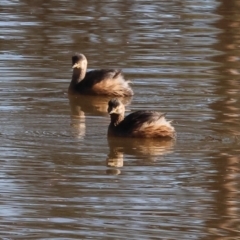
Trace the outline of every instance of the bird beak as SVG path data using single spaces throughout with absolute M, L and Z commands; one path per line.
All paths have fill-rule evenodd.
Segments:
M 115 109 L 108 109 L 109 116 L 110 115 L 112 114 L 115 113 Z
M 77 63 L 75 63 L 72 67 L 72 69 L 77 68 L 79 68 L 79 64 Z

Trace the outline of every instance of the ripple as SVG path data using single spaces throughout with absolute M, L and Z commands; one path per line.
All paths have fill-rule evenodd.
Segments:
M 237 61 L 227 61 L 238 56 L 237 42 L 239 33 L 228 28 L 238 22 L 237 11 L 226 4 L 215 1 L 151 1 L 128 1 L 100 1 L 81 2 L 51 1 L 40 5 L 36 2 L 2 0 L 1 5 L 0 23 L 1 29 L 0 43 L 2 48 L 0 52 L 0 113 L 1 167 L 0 177 L 1 195 L 1 236 L 6 239 L 22 238 L 27 239 L 87 239 L 159 239 L 196 239 L 237 238 L 239 222 L 238 217 L 239 202 L 238 198 L 239 162 L 239 96 L 237 75 L 230 74 L 238 71 Z M 176 141 L 162 141 L 151 139 L 107 139 L 107 129 L 110 120 L 106 110 L 109 98 L 88 96 L 68 97 L 67 90 L 71 77 L 71 54 L 77 51 L 85 53 L 89 62 L 89 69 L 104 68 L 122 68 L 127 79 L 131 80 L 135 94 L 132 99 L 124 99 L 127 113 L 138 110 L 154 110 L 165 112 L 177 130 L 178 136 Z

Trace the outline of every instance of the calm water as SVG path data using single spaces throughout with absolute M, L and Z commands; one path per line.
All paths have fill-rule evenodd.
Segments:
M 239 200 L 240 118 L 240 1 L 193 0 L 189 1 L 163 1 L 117 0 L 59 1 L 1 0 L 0 7 L 0 154 L 1 159 L 0 182 L 0 235 L 2 239 L 189 239 L 236 239 L 240 235 Z M 107 140 L 106 134 L 109 118 L 106 112 L 106 104 L 109 98 L 91 97 L 68 98 L 67 90 L 71 75 L 71 54 L 77 51 L 82 52 L 88 57 L 90 69 L 109 67 L 122 68 L 127 79 L 131 80 L 135 95 L 132 99 L 125 99 L 128 112 L 141 109 L 149 109 L 167 112 L 168 119 L 172 119 L 178 133 L 177 141 L 114 139 Z

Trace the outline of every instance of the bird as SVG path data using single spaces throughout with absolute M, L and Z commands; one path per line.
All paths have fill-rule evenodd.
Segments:
M 125 80 L 121 70 L 117 69 L 101 69 L 89 71 L 87 73 L 87 58 L 83 55 L 85 54 L 77 53 L 72 56 L 72 68 L 73 70 L 72 79 L 69 86 L 68 91 L 71 94 L 94 95 L 117 96 L 122 97 L 131 96 L 133 95 L 133 91 L 129 84 L 129 81 Z
M 125 107 L 123 103 L 117 98 L 112 98 L 108 103 L 108 107 L 107 111 L 110 116 L 111 121 L 108 128 L 108 134 L 107 132 L 108 137 L 115 137 L 150 138 L 163 138 L 176 139 L 176 133 L 174 128 L 171 124 L 171 121 L 167 121 L 165 117 L 166 114 L 161 112 L 151 111 L 142 110 L 131 113 L 128 116 L 124 117 L 125 111 Z

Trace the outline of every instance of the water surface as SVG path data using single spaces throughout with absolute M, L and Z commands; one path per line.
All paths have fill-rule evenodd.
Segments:
M 240 143 L 239 104 L 239 11 L 238 2 L 220 1 L 130 1 L 124 0 L 108 1 L 55 1 L 47 2 L 23 0 L 19 1 L 3 0 L 0 4 L 2 10 L 0 14 L 0 112 L 0 147 L 1 153 L 0 190 L 0 234 L 5 239 L 213 239 L 235 239 L 239 234 L 239 147 Z M 137 139 L 107 139 L 106 135 L 109 117 L 105 111 L 109 97 L 68 97 L 67 90 L 71 76 L 71 55 L 78 50 L 87 56 L 90 69 L 109 67 L 122 68 L 127 79 L 131 80 L 135 94 L 133 98 L 125 99 L 127 114 L 132 111 L 149 109 L 167 112 L 167 118 L 172 120 L 178 134 L 177 141 L 165 141 Z

